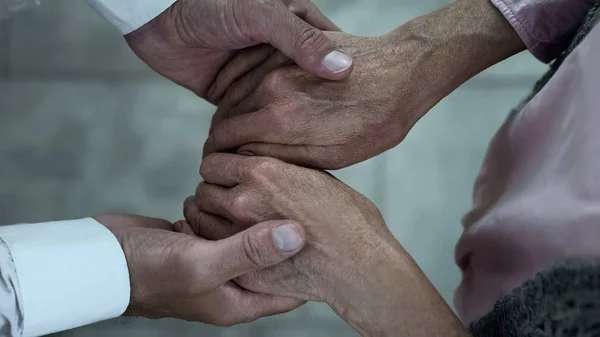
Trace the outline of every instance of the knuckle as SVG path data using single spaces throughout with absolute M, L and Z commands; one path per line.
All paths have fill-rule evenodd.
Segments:
M 202 183 L 199 183 L 196 189 L 195 194 L 196 198 L 197 198 L 201 197 L 204 193 L 206 188 L 206 183 L 204 182 L 200 182 Z
M 246 193 L 240 193 L 234 197 L 231 203 L 231 207 L 230 212 L 237 222 L 241 222 L 246 223 L 254 221 L 255 219 L 253 208 L 251 204 L 253 203 L 252 197 Z
M 231 204 L 231 207 L 228 213 L 232 216 L 235 223 L 239 225 L 244 226 L 253 225 L 262 221 L 263 221 L 257 206 L 253 205 L 258 203 L 256 199 L 247 194 L 243 194 L 239 196 L 236 196 Z
M 206 160 L 208 159 L 204 159 L 201 164 L 200 169 L 200 175 L 202 179 L 206 179 L 210 174 L 211 168 L 210 163 Z M 201 186 L 199 185 L 196 190 L 196 193 L 200 190 Z
M 305 51 L 310 55 L 312 55 L 323 48 L 323 46 L 327 44 L 328 40 L 324 34 L 318 30 L 308 25 L 300 32 L 297 43 L 299 49 Z
M 202 161 L 200 167 L 200 174 L 203 178 L 207 175 L 214 169 L 216 165 L 215 164 L 219 155 L 218 153 L 212 153 L 208 155 Z
M 250 201 L 250 200 L 249 196 L 245 193 L 240 193 L 233 197 L 232 204 L 233 209 L 244 210 L 249 207 Z
M 279 171 L 280 166 L 280 162 L 273 158 L 263 157 L 261 158 L 256 158 L 255 163 L 251 172 L 252 176 L 259 179 L 266 178 L 267 180 L 277 175 Z
M 197 222 L 197 220 L 199 212 L 198 206 L 197 206 L 195 197 L 189 197 L 184 203 L 184 217 L 188 223 L 193 224 Z
M 287 82 L 288 78 L 289 78 L 288 73 L 285 69 L 279 69 L 275 70 L 266 75 L 262 82 L 264 89 L 271 93 L 276 92 L 281 88 L 283 84 Z
M 259 269 L 266 265 L 268 260 L 261 248 L 262 246 L 253 236 L 249 235 L 244 235 L 242 238 L 243 251 L 247 260 L 251 267 Z

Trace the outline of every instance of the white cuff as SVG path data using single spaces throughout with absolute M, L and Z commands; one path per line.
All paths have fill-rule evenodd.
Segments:
M 23 336 L 40 336 L 77 327 L 120 316 L 124 313 L 129 303 L 130 295 L 130 283 L 126 259 L 119 243 L 111 232 L 93 219 L 6 226 L 0 227 L 0 236 L 8 246 L 14 261 L 21 297 L 20 301 L 23 309 Z
M 123 35 L 133 32 L 158 16 L 172 5 L 177 0 L 86 0 L 98 13 L 120 30 Z

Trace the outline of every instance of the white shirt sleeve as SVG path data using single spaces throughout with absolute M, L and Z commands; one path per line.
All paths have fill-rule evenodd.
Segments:
M 130 294 L 130 285 L 127 263 L 119 242 L 111 232 L 93 219 L 6 226 L 0 226 L 0 311 L 0 331 L 2 336 L 20 337 L 41 336 L 117 317 L 123 314 L 129 304 Z
M 123 35 L 133 32 L 158 16 L 172 5 L 177 0 L 86 0 L 98 13 L 120 30 Z
M 19 288 L 17 283 L 15 267 L 9 250 L 6 244 L 0 239 L 0 336 L 7 337 L 21 337 L 23 326 L 23 312 L 18 299 L 21 296 L 17 292 Z

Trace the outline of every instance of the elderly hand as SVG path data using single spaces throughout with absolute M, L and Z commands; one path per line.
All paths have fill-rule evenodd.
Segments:
M 333 80 L 339 80 L 347 77 L 351 71 L 352 59 L 340 50 L 337 45 L 326 37 L 320 30 L 339 30 L 336 26 L 322 14 L 310 0 L 178 0 L 173 6 L 151 22 L 134 32 L 126 36 L 126 40 L 137 55 L 159 73 L 214 103 L 219 101 L 224 91 L 230 83 L 215 84 L 215 78 L 220 69 L 240 50 L 262 44 L 271 44 L 305 69 L 318 76 Z M 238 78 L 250 69 L 246 67 L 236 74 Z
M 221 239 L 233 236 L 257 223 L 267 220 L 290 219 L 303 224 L 308 242 L 302 252 L 285 262 L 269 268 L 252 272 L 239 277 L 234 281 L 244 288 L 257 292 L 306 300 L 325 301 L 343 319 L 364 336 L 467 336 L 461 324 L 411 258 L 394 238 L 376 207 L 367 199 L 324 171 L 299 167 L 271 158 L 242 156 L 233 154 L 212 154 L 203 161 L 201 174 L 205 181 L 198 186 L 195 196 L 185 202 L 185 215 L 188 221 L 180 231 L 211 239 Z
M 198 186 L 195 196 L 186 200 L 185 215 L 193 233 L 208 239 L 224 239 L 265 220 L 292 219 L 303 224 L 307 237 L 307 245 L 298 256 L 275 267 L 247 274 L 236 279 L 236 283 L 249 290 L 306 300 L 331 302 L 340 298 L 340 292 L 358 293 L 352 291 L 358 286 L 352 282 L 359 280 L 366 282 L 363 269 L 366 264 L 379 262 L 389 256 L 381 253 L 386 252 L 392 255 L 399 246 L 376 207 L 367 199 L 324 171 L 299 167 L 271 158 L 249 157 L 232 154 L 213 154 L 202 161 L 201 174 L 205 181 Z
M 179 222 L 174 225 L 164 220 L 131 215 L 104 215 L 95 219 L 113 232 L 122 246 L 128 263 L 131 285 L 131 302 L 126 314 L 151 318 L 171 317 L 225 326 L 252 321 L 261 317 L 286 312 L 302 305 L 303 301 L 250 292 L 229 281 L 246 273 L 271 266 L 286 260 L 300 251 L 306 241 L 301 225 L 282 221 L 265 223 L 221 241 L 209 241 L 172 231 L 189 225 Z
M 273 157 L 298 165 L 326 169 L 339 169 L 373 157 L 399 144 L 418 120 L 437 103 L 461 84 L 480 71 L 521 50 L 524 44 L 508 23 L 489 1 L 475 0 L 462 0 L 440 11 L 412 21 L 388 34 L 374 38 L 358 37 L 337 32 L 327 34 L 354 57 L 355 69 L 345 81 L 332 82 L 312 76 L 296 66 L 278 67 L 285 62 L 278 54 L 234 83 L 219 106 L 205 149 L 205 155 L 227 151 Z M 230 78 L 232 70 L 225 69 L 223 77 Z
M 405 75 L 414 69 L 417 58 L 408 58 L 403 55 L 417 55 L 416 44 L 397 45 L 390 37 L 367 38 L 357 37 L 342 33 L 326 33 L 353 56 L 355 64 L 353 72 L 347 80 L 336 82 L 322 80 L 307 73 L 297 66 L 277 67 L 286 60 L 281 54 L 277 54 L 236 83 L 230 88 L 215 115 L 210 135 L 205 145 L 204 155 L 229 150 L 237 150 L 260 156 L 270 156 L 303 166 L 332 169 L 342 168 L 369 158 L 398 144 L 417 119 L 418 113 L 417 103 L 406 98 L 412 98 L 419 88 L 413 77 Z

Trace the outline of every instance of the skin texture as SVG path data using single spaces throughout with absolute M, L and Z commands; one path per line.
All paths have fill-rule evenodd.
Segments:
M 216 75 L 240 50 L 263 44 L 270 44 L 292 59 L 308 71 L 320 77 L 335 80 L 346 78 L 352 70 L 352 66 L 343 71 L 333 72 L 325 67 L 323 61 L 330 52 L 340 49 L 324 35 L 321 30 L 339 30 L 336 26 L 320 12 L 310 0 L 201 0 L 179 0 L 165 12 L 149 23 L 126 36 L 126 40 L 134 52 L 153 69 L 164 76 L 214 103 L 218 103 L 231 83 L 215 83 Z M 247 69 L 240 67 L 231 80 L 244 75 Z M 265 58 L 252 61 L 262 62 Z
M 339 267 L 343 269 L 346 263 L 352 263 L 341 256 L 355 256 L 356 251 L 366 250 L 376 242 L 395 241 L 385 225 L 378 210 L 368 200 L 325 172 L 298 167 L 274 159 L 261 157 L 248 157 L 231 154 L 214 154 L 203 161 L 201 172 L 205 182 L 198 186 L 195 196 L 186 202 L 185 216 L 197 235 L 210 239 L 223 239 L 253 226 L 259 219 L 270 220 L 280 219 L 285 215 L 306 220 L 304 224 L 309 242 L 303 256 L 260 274 L 248 274 L 235 280 L 245 288 L 259 292 L 269 292 L 303 299 L 320 301 L 325 300 L 324 294 L 332 290 L 321 287 L 328 281 L 324 272 L 328 263 L 335 260 L 340 263 Z M 330 238 L 335 235 L 340 242 L 345 242 L 345 251 Z M 310 280 L 320 276 L 319 287 L 312 287 Z M 338 222 L 353 224 L 344 228 L 339 227 Z M 297 284 L 299 288 L 293 289 L 289 284 Z M 310 285 L 304 290 L 300 285 Z M 362 208 L 355 207 L 363 204 L 367 206 Z M 355 239 L 358 234 L 361 240 Z
M 171 317 L 223 326 L 227 326 L 252 321 L 265 316 L 283 313 L 302 305 L 304 301 L 251 292 L 238 286 L 230 280 L 249 272 L 271 266 L 285 260 L 299 252 L 304 245 L 305 237 L 303 227 L 296 223 L 288 221 L 274 221 L 261 224 L 226 240 L 208 242 L 204 239 L 183 234 L 175 231 L 187 226 L 183 220 L 173 225 L 168 221 L 133 215 L 106 215 L 95 218 L 115 234 L 124 251 L 129 268 L 131 287 L 131 300 L 126 315 L 153 318 Z M 293 224 L 301 245 L 293 251 L 282 251 L 274 243 L 272 235 L 274 228 L 284 224 Z
M 286 218 L 304 223 L 308 244 L 300 254 L 276 266 L 241 276 L 234 281 L 245 289 L 304 300 L 325 301 L 343 319 L 364 336 L 469 336 L 467 332 L 409 255 L 403 249 L 388 230 L 378 210 L 365 198 L 325 172 L 293 165 L 330 169 L 342 168 L 377 155 L 401 142 L 415 123 L 440 100 L 474 75 L 524 49 L 523 43 L 498 11 L 486 0 L 460 0 L 442 10 L 414 20 L 386 35 L 373 38 L 354 37 L 340 32 L 327 34 L 352 54 L 356 67 L 347 80 L 336 82 L 322 80 L 301 70 L 280 54 L 272 53 L 266 61 L 256 63 L 245 77 L 236 80 L 223 99 L 214 118 L 201 170 L 204 180 L 185 204 L 185 215 L 189 224 L 181 231 L 210 239 L 223 239 L 265 220 Z M 216 77 L 228 82 L 237 67 L 250 67 L 241 53 Z M 268 49 L 253 50 L 252 60 L 261 59 L 255 54 L 270 54 Z M 239 152 L 248 156 L 241 156 L 222 152 Z
M 249 228 L 260 220 L 293 219 L 304 224 L 308 244 L 298 255 L 273 267 L 239 276 L 235 281 L 241 287 L 257 292 L 306 300 L 326 302 L 345 320 L 364 336 L 467 336 L 461 324 L 413 261 L 389 231 L 378 209 L 367 199 L 326 172 L 300 167 L 271 158 L 242 156 L 233 154 L 215 154 L 205 158 L 200 172 L 205 181 L 198 186 L 195 196 L 186 201 L 185 216 L 189 224 L 181 231 L 214 240 L 223 239 Z
M 354 57 L 354 71 L 346 80 L 336 82 L 320 79 L 287 62 L 283 55 L 275 55 L 235 82 L 224 97 L 214 118 L 210 136 L 205 145 L 205 156 L 215 152 L 236 151 L 240 153 L 274 157 L 303 166 L 326 169 L 340 169 L 371 158 L 399 144 L 419 119 L 441 100 L 472 76 L 524 49 L 522 41 L 494 6 L 486 0 L 463 0 L 424 17 L 416 19 L 385 35 L 373 38 L 359 37 L 337 32 L 327 34 Z M 227 66 L 218 77 L 231 78 L 235 70 Z M 230 67 L 239 67 L 243 62 L 231 62 Z

